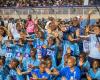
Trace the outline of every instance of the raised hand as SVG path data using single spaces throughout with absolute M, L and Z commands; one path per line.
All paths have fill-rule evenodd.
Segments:
M 47 48 L 47 46 L 45 45 L 41 46 L 44 48 Z
M 32 69 L 35 67 L 31 64 L 29 64 L 28 67 Z
M 47 68 L 44 70 L 49 74 L 51 74 L 51 70 Z
M 87 79 L 88 80 L 92 80 L 92 78 L 87 74 L 86 73 Z
M 19 60 L 21 63 L 23 59 L 23 55 L 20 55 Z
M 90 30 L 90 27 L 88 25 L 85 29 L 85 31 L 87 34 Z
M 87 13 L 90 15 L 93 14 L 93 10 L 91 10 Z
M 53 35 L 57 38 L 59 36 L 58 32 L 53 32 Z
M 18 68 L 16 68 L 16 70 L 18 74 L 18 75 L 22 75 L 21 70 Z

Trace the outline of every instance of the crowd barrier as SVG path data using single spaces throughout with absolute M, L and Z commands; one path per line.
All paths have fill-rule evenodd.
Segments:
M 22 8 L 14 8 L 16 7 L 12 8 L 14 7 L 10 8 L 0 8 L 0 15 L 7 16 L 7 15 L 10 16 L 15 16 L 17 18 L 21 16 L 25 18 L 27 18 L 25 17 L 29 14 L 31 14 L 36 17 L 37 16 L 38 17 L 42 17 L 40 18 L 44 17 L 53 16 L 57 18 L 61 17 L 62 19 L 62 17 L 65 18 L 66 17 L 67 18 L 71 18 L 73 16 L 80 16 L 80 15 L 84 17 L 82 18 L 85 18 L 89 11 L 89 10 L 93 10 L 93 18 L 98 18 L 100 16 L 99 12 L 100 14 L 100 7 L 94 6 L 68 6 L 64 7 L 36 7 Z

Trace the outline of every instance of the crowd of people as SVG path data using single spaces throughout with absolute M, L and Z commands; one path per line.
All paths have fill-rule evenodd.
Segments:
M 83 19 L 78 17 L 74 17 L 69 20 L 56 19 L 52 17 L 50 17 L 47 19 L 43 18 L 39 20 L 37 16 L 34 20 L 30 14 L 27 19 L 22 19 L 21 17 L 18 19 L 11 18 L 8 16 L 6 17 L 0 16 L 0 80 L 51 80 L 100 80 L 100 19 L 97 19 L 95 23 L 92 25 L 90 25 L 90 18 L 92 14 L 92 11 L 88 11 L 90 12 L 87 15 L 87 22 L 85 26 L 81 28 Z
M 80 6 L 84 5 L 84 0 L 0 0 L 0 7 L 36 7 L 45 6 L 43 7 L 48 6 L 74 6 L 72 5 Z M 87 5 L 100 5 L 100 4 L 99 0 L 89 0 L 89 4 Z

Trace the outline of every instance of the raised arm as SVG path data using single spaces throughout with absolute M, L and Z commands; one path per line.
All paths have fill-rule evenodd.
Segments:
M 90 19 L 93 12 L 94 11 L 90 10 L 87 17 L 87 22 L 86 26 L 88 26 L 90 23 Z

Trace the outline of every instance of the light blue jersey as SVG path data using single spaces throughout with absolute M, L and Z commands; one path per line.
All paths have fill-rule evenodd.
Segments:
M 4 71 L 3 67 L 4 67 L 3 65 L 0 69 L 0 80 L 4 80 L 5 76 L 4 72 L 2 71 Z
M 23 76 L 22 75 L 18 75 L 16 71 L 12 69 L 11 69 L 8 75 L 7 76 L 7 80 L 25 80 Z
M 57 51 L 58 50 L 56 45 L 53 45 L 49 47 L 45 50 L 47 50 L 47 54 L 45 55 L 49 55 L 51 57 L 52 63 L 53 66 L 56 67 L 56 63 Z
M 100 68 L 98 68 L 96 73 L 94 72 L 92 68 L 88 71 L 89 76 L 93 79 L 95 79 L 100 80 Z
M 38 65 L 39 67 L 40 61 L 38 59 L 34 59 L 34 61 L 30 56 L 29 58 L 25 59 L 22 61 L 24 70 L 26 71 L 30 68 L 29 67 L 30 64 L 37 67 Z

